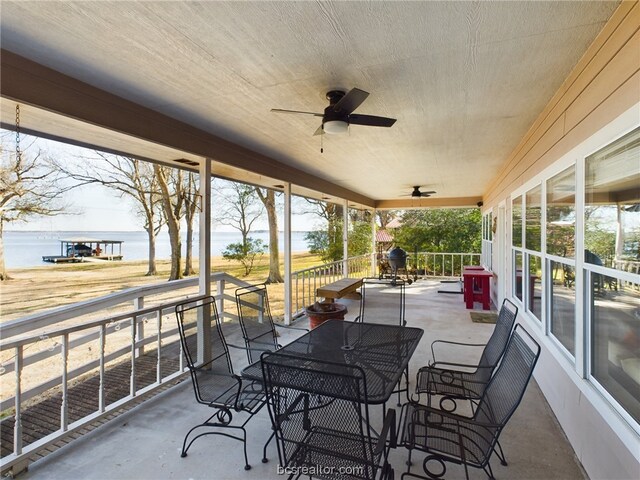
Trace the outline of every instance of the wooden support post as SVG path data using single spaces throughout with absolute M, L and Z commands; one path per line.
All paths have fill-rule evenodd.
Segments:
M 291 237 L 291 183 L 285 183 L 284 192 L 284 283 L 284 324 L 290 325 L 293 316 L 292 307 L 292 280 Z M 297 287 L 296 289 L 296 297 L 297 295 Z M 297 276 L 296 281 L 297 284 Z
M 200 162 L 199 171 L 199 181 L 201 198 L 199 220 L 199 295 L 211 295 L 210 277 L 211 269 L 211 160 L 207 158 Z M 211 315 L 210 308 L 207 304 L 204 308 L 198 309 L 197 327 L 198 361 L 204 363 L 208 362 L 211 358 Z

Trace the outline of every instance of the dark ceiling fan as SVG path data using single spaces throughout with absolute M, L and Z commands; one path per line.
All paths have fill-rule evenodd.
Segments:
M 409 195 L 412 197 L 425 197 L 423 198 L 429 197 L 434 194 L 438 192 L 434 191 L 430 191 L 422 192 L 420 190 L 420 186 L 414 186 L 413 189 L 412 193 Z
M 271 112 L 282 113 L 290 113 L 311 115 L 322 118 L 322 124 L 313 135 L 332 134 L 343 133 L 348 131 L 348 126 L 352 124 L 365 126 L 390 127 L 396 122 L 396 119 L 369 115 L 354 114 L 353 112 L 364 102 L 369 95 L 369 93 L 354 87 L 347 93 L 337 90 L 330 91 L 325 95 L 329 102 L 329 106 L 325 108 L 324 113 L 317 113 L 301 111 L 278 109 L 272 109 Z

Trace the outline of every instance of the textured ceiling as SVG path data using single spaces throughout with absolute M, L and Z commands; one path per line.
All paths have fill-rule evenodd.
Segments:
M 1 33 L 2 47 L 42 64 L 267 155 L 374 199 L 392 199 L 411 192 L 411 185 L 420 185 L 442 197 L 479 196 L 616 8 L 619 2 L 111 2 L 12 2 L 2 0 Z M 352 126 L 348 135 L 324 137 L 324 153 L 320 154 L 320 137 L 311 136 L 320 123 L 318 117 L 271 114 L 271 107 L 321 112 L 326 105 L 325 92 L 331 89 L 356 87 L 372 93 L 357 112 L 398 118 L 392 129 Z

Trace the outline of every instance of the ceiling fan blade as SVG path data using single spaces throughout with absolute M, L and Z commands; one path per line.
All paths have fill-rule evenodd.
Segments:
M 279 113 L 296 114 L 304 114 L 311 115 L 319 117 L 323 117 L 323 114 L 319 113 L 310 112 L 280 109 L 271 109 L 271 112 Z
M 333 106 L 333 110 L 342 114 L 349 115 L 364 102 L 369 95 L 369 93 L 365 91 L 361 90 L 357 88 L 353 88 Z
M 323 124 L 322 126 L 321 124 L 315 132 L 314 132 L 313 136 L 322 135 L 324 134 Z
M 396 121 L 396 119 L 384 117 L 375 116 L 367 115 L 353 114 L 349 116 L 349 123 L 352 124 L 369 126 L 386 127 L 391 127 Z
M 421 195 L 424 196 L 429 196 L 438 192 L 434 191 L 427 191 L 425 192 L 421 192 Z

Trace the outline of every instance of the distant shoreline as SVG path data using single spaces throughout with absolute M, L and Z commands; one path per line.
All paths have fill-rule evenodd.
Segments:
M 79 238 L 116 241 L 123 243 L 113 246 L 113 252 L 110 246 L 102 247 L 103 254 L 122 255 L 125 261 L 145 261 L 149 258 L 147 233 L 143 231 L 79 231 L 13 230 L 4 232 L 3 238 L 6 269 L 11 269 L 43 266 L 42 256 L 66 256 L 68 252 L 68 246 L 61 245 L 61 240 Z M 241 235 L 236 232 L 212 232 L 211 239 L 211 256 L 221 256 L 229 244 L 241 242 Z M 167 232 L 161 232 L 156 238 L 156 259 L 169 259 L 171 255 L 171 247 Z M 305 232 L 297 231 L 292 233 L 291 240 L 292 251 L 299 252 L 305 252 L 309 249 Z M 251 236 L 262 241 L 267 246 L 269 241 L 269 231 L 253 231 Z M 193 252 L 199 254 L 199 238 L 197 232 L 194 237 Z M 280 235 L 279 242 L 280 251 L 284 251 L 284 235 Z M 185 231 L 183 232 L 182 251 L 186 255 Z
M 4 228 L 4 233 L 72 233 L 76 232 L 89 233 L 93 232 L 96 233 L 105 232 L 105 230 L 36 230 L 8 229 Z M 112 233 L 144 233 L 146 236 L 146 231 L 142 230 L 108 230 Z M 233 231 L 219 230 L 221 231 L 212 230 L 211 234 L 220 233 L 229 234 L 227 233 L 238 234 L 238 231 Z M 307 233 L 311 230 L 292 230 L 291 233 Z M 252 233 L 268 233 L 270 230 L 253 230 Z M 279 230 L 279 233 L 284 233 L 284 230 Z M 166 230 L 160 233 L 167 233 Z M 198 234 L 198 231 L 193 232 Z

